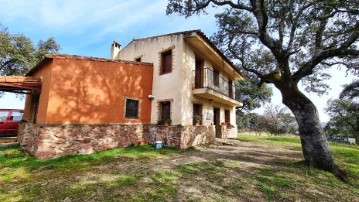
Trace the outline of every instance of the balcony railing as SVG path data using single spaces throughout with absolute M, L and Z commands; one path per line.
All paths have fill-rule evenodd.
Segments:
M 212 69 L 206 68 L 202 68 L 204 69 L 199 69 L 195 70 L 195 87 L 196 89 L 203 88 L 208 88 L 216 92 L 226 96 L 233 99 L 235 98 L 235 89 L 232 81 L 230 81 L 220 76 L 219 72 L 211 70 Z

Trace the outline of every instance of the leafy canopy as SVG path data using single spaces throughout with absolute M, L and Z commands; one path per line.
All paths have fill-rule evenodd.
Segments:
M 313 1 L 305 0 L 237 0 L 170 0 L 167 9 L 167 14 L 178 13 L 187 17 L 196 14 L 205 13 L 208 6 L 221 7 L 223 12 L 216 14 L 219 30 L 212 38 L 220 49 L 224 51 L 227 56 L 240 62 L 243 69 L 256 76 L 264 83 L 274 83 L 279 89 L 297 85 L 300 80 L 307 86 L 306 90 L 311 92 L 324 93 L 328 86 L 322 82 L 330 77 L 324 70 L 334 65 L 343 65 L 354 72 L 358 72 L 358 58 L 359 52 L 358 47 L 359 25 L 359 1 L 353 0 L 317 0 Z
M 358 102 L 359 96 L 359 81 L 357 80 L 345 86 L 340 94 L 340 99 L 329 100 L 327 104 L 329 106 L 325 109 L 328 112 L 331 119 L 330 120 L 326 127 L 331 134 L 338 135 L 350 136 L 354 137 L 359 138 L 359 100 Z
M 271 88 L 265 85 L 259 87 L 252 81 L 254 80 L 248 77 L 244 79 L 236 82 L 235 84 L 236 92 L 236 97 L 240 97 L 241 101 L 244 104 L 238 109 L 243 112 L 248 112 L 257 108 L 259 108 L 264 104 L 271 101 L 271 96 L 273 95 L 272 90 Z
M 0 25 L 0 75 L 22 75 L 25 73 L 42 58 L 45 54 L 50 53 L 55 53 L 59 51 L 60 47 L 57 43 L 53 37 L 52 37 L 45 41 L 39 40 L 38 47 L 34 47 L 32 41 L 27 37 L 21 34 L 11 35 L 5 27 Z

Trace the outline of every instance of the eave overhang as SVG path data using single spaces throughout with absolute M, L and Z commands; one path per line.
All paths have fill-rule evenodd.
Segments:
M 42 83 L 42 79 L 40 78 L 31 77 L 27 76 L 3 76 L 1 77 L 0 78 L 0 91 L 18 93 L 28 93 L 28 91 L 34 91 L 32 90 L 40 91 L 41 89 Z
M 201 55 L 203 55 L 212 63 L 218 68 L 223 71 L 234 80 L 239 80 L 243 79 L 242 75 L 241 74 L 237 68 L 233 65 L 229 59 L 224 56 L 209 40 L 203 33 L 199 32 L 189 32 L 184 35 L 184 40 L 193 47 L 196 51 L 200 52 Z

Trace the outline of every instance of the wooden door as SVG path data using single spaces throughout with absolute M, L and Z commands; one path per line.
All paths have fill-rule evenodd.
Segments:
M 215 126 L 216 136 L 216 137 L 220 138 L 221 136 L 221 132 L 220 117 L 220 109 L 218 108 L 214 108 L 213 111 L 213 122 Z

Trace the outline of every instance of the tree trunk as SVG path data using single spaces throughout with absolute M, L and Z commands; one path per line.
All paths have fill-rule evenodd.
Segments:
M 332 172 L 336 176 L 342 180 L 347 182 L 347 176 L 345 172 L 340 169 L 335 162 L 331 149 L 330 149 L 320 122 L 317 110 L 315 106 L 304 94 L 300 92 L 296 85 L 291 85 L 291 87 L 277 87 L 281 91 L 282 97 L 282 101 L 292 112 L 297 120 L 305 163 L 310 166 Z

